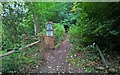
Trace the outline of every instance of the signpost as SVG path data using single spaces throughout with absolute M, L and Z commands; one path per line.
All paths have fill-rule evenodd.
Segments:
M 53 23 L 51 22 L 47 22 L 46 25 L 46 31 L 45 44 L 46 48 L 53 49 L 54 49 L 54 38 L 53 27 Z

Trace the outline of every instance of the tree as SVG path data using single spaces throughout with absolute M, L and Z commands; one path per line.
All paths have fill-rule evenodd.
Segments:
M 79 32 L 75 35 L 80 35 L 80 39 L 77 39 L 81 45 L 86 46 L 91 44 L 95 42 L 98 45 L 103 49 L 107 49 L 106 48 L 110 50 L 118 50 L 120 46 L 119 45 L 120 41 L 119 37 L 120 37 L 119 35 L 120 31 L 120 22 L 119 24 L 120 16 L 120 7 L 119 3 L 74 3 L 72 10 L 73 13 L 77 15 L 77 19 L 76 26 L 79 27 L 78 31 L 76 32 Z M 72 34 L 74 34 L 73 32 Z

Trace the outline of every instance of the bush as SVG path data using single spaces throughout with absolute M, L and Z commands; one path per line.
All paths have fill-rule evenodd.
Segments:
M 69 39 L 72 44 L 78 42 L 79 40 L 80 39 L 76 39 L 79 37 L 78 32 L 79 34 L 78 27 L 73 27 L 71 28 L 70 28 L 68 32 L 69 38 Z
M 73 6 L 72 10 L 73 10 L 72 12 L 77 16 L 76 21 L 77 19 L 76 25 L 77 27 L 72 28 L 69 30 L 69 34 L 71 42 L 74 44 L 78 46 L 85 46 L 90 45 L 95 42 L 98 46 L 100 46 L 101 49 L 115 50 L 119 50 L 120 46 L 120 37 L 119 39 L 120 35 L 120 21 L 119 23 L 120 17 L 120 7 L 119 3 L 75 3 Z M 117 14 L 114 14 L 115 13 Z
M 70 43 L 71 43 L 77 46 L 84 46 L 91 42 L 91 39 L 85 36 L 86 35 L 83 30 L 85 30 L 81 27 L 75 26 L 76 27 L 71 27 L 68 32 Z
M 30 47 L 30 48 L 23 51 L 18 52 L 20 51 L 11 54 L 7 56 L 2 57 L 2 61 L 1 60 L 0 62 L 2 62 L 2 67 L 1 65 L 0 67 L 0 71 L 4 73 L 21 73 L 25 72 L 23 73 L 28 72 L 34 67 L 35 67 L 35 65 L 39 62 L 37 61 L 42 61 L 42 59 L 39 53 L 39 49 L 38 51 L 37 47 Z
M 63 39 L 64 41 L 65 31 L 64 26 L 58 23 L 56 23 L 53 25 L 54 31 L 54 37 L 55 45 L 62 41 Z

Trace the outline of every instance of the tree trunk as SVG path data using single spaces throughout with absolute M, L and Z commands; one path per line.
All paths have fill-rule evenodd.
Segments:
M 40 30 L 39 25 L 37 18 L 37 16 L 33 11 L 33 16 L 34 28 L 35 36 L 37 36 L 37 34 L 38 34 Z

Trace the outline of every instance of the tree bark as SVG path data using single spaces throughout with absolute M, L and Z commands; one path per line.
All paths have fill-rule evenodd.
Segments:
M 37 16 L 33 11 L 33 16 L 34 28 L 35 36 L 37 36 L 37 34 L 38 34 L 40 30 L 38 21 Z

